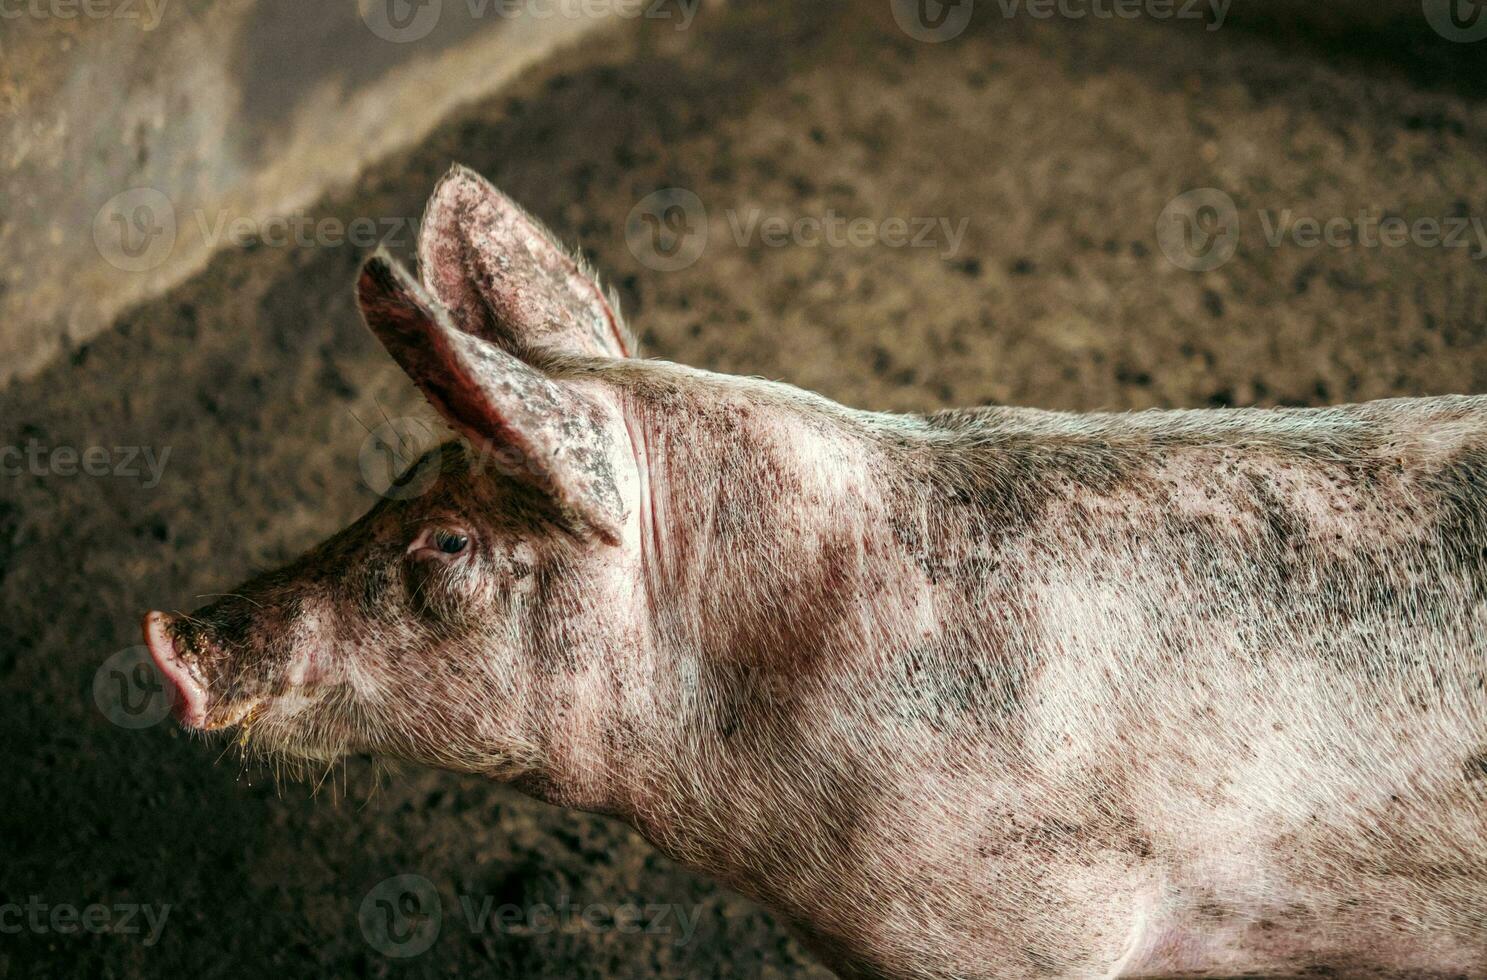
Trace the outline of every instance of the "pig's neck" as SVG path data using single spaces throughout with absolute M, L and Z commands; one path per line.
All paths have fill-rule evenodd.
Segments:
M 752 780 L 770 781 L 805 747 L 795 739 L 815 737 L 798 723 L 828 700 L 823 685 L 881 683 L 863 668 L 871 651 L 904 643 L 908 634 L 946 626 L 937 617 L 935 587 L 901 542 L 926 522 L 913 510 L 929 498 L 897 464 L 888 438 L 852 413 L 802 395 L 802 405 L 772 404 L 750 390 L 694 391 L 670 391 L 663 410 L 644 403 L 636 413 L 647 487 L 640 515 L 653 699 L 644 716 L 627 718 L 634 754 L 613 757 L 618 811 L 672 855 L 729 877 L 715 832 L 730 823 L 735 811 L 758 805 Z
M 894 621 L 893 607 L 913 604 L 902 589 L 912 580 L 876 556 L 891 553 L 892 525 L 882 520 L 878 442 L 853 413 L 813 396 L 736 378 L 647 392 L 627 404 L 620 438 L 633 446 L 638 504 L 624 549 L 576 589 L 570 584 L 534 603 L 565 628 L 561 637 L 542 627 L 534 662 L 546 664 L 553 651 L 569 651 L 560 670 L 546 670 L 532 686 L 529 735 L 540 763 L 513 780 L 520 789 L 549 803 L 620 816 L 646 830 L 663 800 L 669 805 L 711 754 L 732 749 L 728 727 L 762 717 L 792 695 L 784 684 L 806 671 L 831 671 L 837 654 L 860 649 L 874 628 L 866 613 Z

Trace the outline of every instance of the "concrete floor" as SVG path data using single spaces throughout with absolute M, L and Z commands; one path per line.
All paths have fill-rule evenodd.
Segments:
M 993 3 L 953 42 L 921 44 L 897 28 L 885 3 L 778 3 L 710 14 L 679 39 L 663 25 L 571 52 L 496 101 L 464 111 L 413 153 L 372 170 L 350 194 L 318 207 L 324 217 L 417 217 L 432 183 L 456 159 L 485 173 L 591 255 L 615 284 L 649 354 L 709 368 L 785 379 L 859 406 L 908 411 L 992 401 L 1078 409 L 1225 404 L 1312 404 L 1487 388 L 1487 286 L 1475 231 L 1466 247 L 1269 245 L 1265 226 L 1296 216 L 1470 217 L 1487 197 L 1484 115 L 1471 79 L 1417 67 L 1236 21 L 1219 32 L 1183 22 L 1003 19 Z M 168 723 L 132 731 L 107 721 L 92 696 L 99 663 L 138 642 L 137 619 L 147 607 L 184 608 L 334 531 L 373 502 L 357 468 L 365 423 L 413 411 L 418 399 L 357 320 L 350 289 L 358 248 L 260 246 L 220 255 L 203 275 L 142 308 L 41 376 L 0 394 L 0 446 L 146 446 L 170 453 L 162 480 L 24 473 L 0 483 L 0 734 L 9 773 L 0 813 L 0 902 L 171 904 L 167 926 L 153 947 L 136 935 L 0 934 L 0 976 L 487 975 L 502 977 L 826 977 L 768 915 L 741 898 L 676 869 L 631 833 L 601 818 L 551 810 L 494 784 L 410 769 L 376 781 L 360 761 L 319 789 L 239 770 L 233 755 L 182 736 Z M 565 932 L 470 931 L 459 912 L 459 895 L 494 896 L 496 904 L 679 904 L 697 921 L 691 938 L 579 927 Z M 737 244 L 731 230 L 760 215 L 966 220 L 959 249 Z M 388 959 L 363 940 L 356 912 L 371 887 L 404 872 L 435 882 L 446 914 L 434 948 L 408 960 Z M 1179 268 L 1158 247 L 1157 218 L 1174 195 L 1210 185 L 1231 195 L 1238 217 L 1238 253 L 1206 273 Z M 670 273 L 644 264 L 626 244 L 626 216 L 649 192 L 689 188 L 708 210 L 709 244 L 694 264 Z

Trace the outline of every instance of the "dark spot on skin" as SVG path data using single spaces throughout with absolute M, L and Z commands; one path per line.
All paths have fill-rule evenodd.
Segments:
M 1487 750 L 1483 750 L 1466 759 L 1462 766 L 1463 776 L 1469 782 L 1487 779 Z
M 1463 448 L 1440 469 L 1422 481 L 1437 496 L 1441 546 L 1452 565 L 1468 577 L 1474 588 L 1474 595 L 1479 600 L 1487 599 L 1487 563 L 1484 559 L 1483 545 L 1487 540 L 1487 443 L 1477 441 Z
M 1150 451 L 1129 451 L 1110 445 L 1096 436 L 1035 434 L 998 423 L 1011 417 L 1005 409 L 939 411 L 922 419 L 926 426 L 977 447 L 977 451 L 948 452 L 954 444 L 934 448 L 889 438 L 889 450 L 901 449 L 905 484 L 890 489 L 887 510 L 893 517 L 895 534 L 931 581 L 961 580 L 970 585 L 995 570 L 994 552 L 1005 539 L 1033 528 L 1048 503 L 1081 492 L 1102 496 L 1111 495 L 1121 486 L 1146 479 L 1140 467 L 1150 459 Z M 913 520 L 920 508 L 908 502 L 916 499 L 938 504 L 928 540 Z
M 1017 657 L 1004 660 L 965 660 L 952 646 L 936 641 L 893 657 L 894 681 L 886 691 L 887 700 L 884 709 L 904 722 L 922 722 L 941 734 L 963 733 L 968 725 L 974 728 L 993 727 L 1016 711 L 1021 701 L 1024 668 Z
M 1296 554 L 1307 546 L 1307 524 L 1297 514 L 1271 480 L 1259 474 L 1249 472 L 1246 476 L 1252 489 L 1254 505 L 1258 510 L 1264 523 L 1273 536 L 1276 554 Z
M 387 606 L 387 593 L 391 585 L 392 578 L 389 567 L 383 562 L 367 563 L 359 573 L 360 587 L 357 596 L 359 603 L 358 610 L 361 615 L 370 619 L 381 619 L 381 613 Z

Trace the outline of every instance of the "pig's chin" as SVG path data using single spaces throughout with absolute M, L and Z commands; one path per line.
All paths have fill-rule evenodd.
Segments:
M 222 728 L 237 727 L 236 741 L 249 754 L 270 756 L 287 761 L 331 763 L 366 750 L 352 736 L 359 727 L 339 709 L 322 699 L 295 692 L 266 695 L 233 706 L 230 715 L 225 707 Z
M 264 702 L 263 698 L 243 698 L 228 704 L 220 704 L 209 709 L 202 723 L 197 727 L 203 731 L 222 731 L 232 729 L 251 721 L 262 709 Z
M 254 760 L 271 764 L 276 773 L 296 777 L 316 775 L 316 769 L 300 767 L 324 767 L 359 753 L 347 736 L 351 728 L 320 719 L 311 721 L 302 716 L 282 713 L 271 696 L 222 707 L 220 714 L 212 713 L 203 731 L 224 733 L 246 762 Z

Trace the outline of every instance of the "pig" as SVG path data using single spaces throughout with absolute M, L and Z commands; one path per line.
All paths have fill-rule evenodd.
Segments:
M 383 252 L 367 260 L 356 287 L 363 319 L 456 436 L 412 465 L 396 492 L 306 556 L 189 615 L 147 614 L 145 638 L 190 730 L 225 730 L 278 759 L 327 761 L 367 753 L 506 781 L 539 799 L 624 820 L 671 858 L 771 908 L 824 963 L 846 979 L 1285 975 L 1451 977 L 1487 976 L 1487 399 L 1437 396 L 1324 408 L 1173 410 L 1084 414 L 996 406 L 899 416 L 855 410 L 790 386 L 640 358 L 612 295 L 535 220 L 475 173 L 457 167 L 435 189 L 419 233 L 416 276 Z

